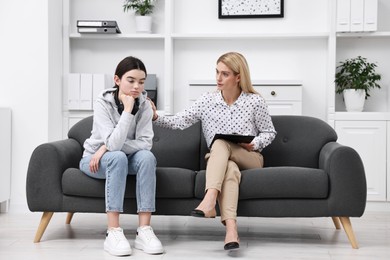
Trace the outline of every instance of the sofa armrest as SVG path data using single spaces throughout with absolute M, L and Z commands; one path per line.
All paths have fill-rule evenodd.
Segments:
M 73 139 L 67 139 L 59 141 L 42 144 L 37 147 L 32 153 L 28 167 L 26 185 L 26 191 L 28 207 L 32 211 L 42 211 L 61 212 L 63 196 L 61 183 L 63 172 L 68 168 L 79 168 L 79 162 L 82 156 L 83 149 L 77 141 Z
M 336 142 L 330 142 L 324 146 L 320 153 L 319 164 L 319 168 L 323 169 L 329 176 L 329 192 L 328 203 L 329 211 L 335 216 L 341 216 L 360 217 L 364 212 L 366 204 L 367 190 L 365 173 L 363 163 L 358 153 L 353 148 L 342 145 Z

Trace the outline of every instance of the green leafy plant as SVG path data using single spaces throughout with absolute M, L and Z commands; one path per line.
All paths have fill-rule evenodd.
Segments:
M 381 80 L 381 75 L 376 73 L 375 71 L 377 64 L 368 62 L 366 58 L 360 56 L 351 59 L 347 59 L 341 63 L 338 67 L 337 65 L 335 78 L 336 88 L 336 93 L 341 94 L 346 89 L 361 89 L 365 90 L 366 95 L 365 97 L 366 99 L 370 96 L 368 92 L 373 88 L 381 88 L 377 81 Z
M 150 14 L 153 12 L 154 4 L 155 0 L 125 0 L 123 6 L 123 11 L 126 12 L 130 10 L 134 10 L 136 14 L 143 16 Z

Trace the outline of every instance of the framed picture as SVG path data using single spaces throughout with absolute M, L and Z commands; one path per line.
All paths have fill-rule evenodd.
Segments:
M 247 0 L 243 1 L 231 0 L 219 0 L 219 19 L 234 18 L 275 18 L 284 16 L 283 7 L 283 0 Z

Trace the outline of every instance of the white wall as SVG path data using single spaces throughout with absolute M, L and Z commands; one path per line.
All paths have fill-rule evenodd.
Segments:
M 0 106 L 12 108 L 12 150 L 11 203 L 10 210 L 14 207 L 21 206 L 27 210 L 25 187 L 26 173 L 30 156 L 34 148 L 39 144 L 48 140 L 48 32 L 48 0 L 33 1 L 27 0 L 16 1 L 0 0 L 0 29 L 1 33 L 0 50 Z

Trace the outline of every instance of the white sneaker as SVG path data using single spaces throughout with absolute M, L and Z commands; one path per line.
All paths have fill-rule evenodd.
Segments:
M 160 254 L 164 252 L 164 250 L 162 245 L 160 241 L 156 236 L 153 231 L 152 227 L 148 226 L 144 226 L 142 227 L 138 227 L 137 229 L 137 233 L 135 241 L 135 248 L 138 249 L 142 250 L 146 253 L 151 254 Z
M 107 230 L 106 237 L 104 244 L 104 250 L 108 252 L 112 255 L 117 256 L 131 255 L 132 251 L 131 247 L 128 241 L 124 235 L 123 230 L 122 228 L 118 227 L 119 228 L 114 228 Z

